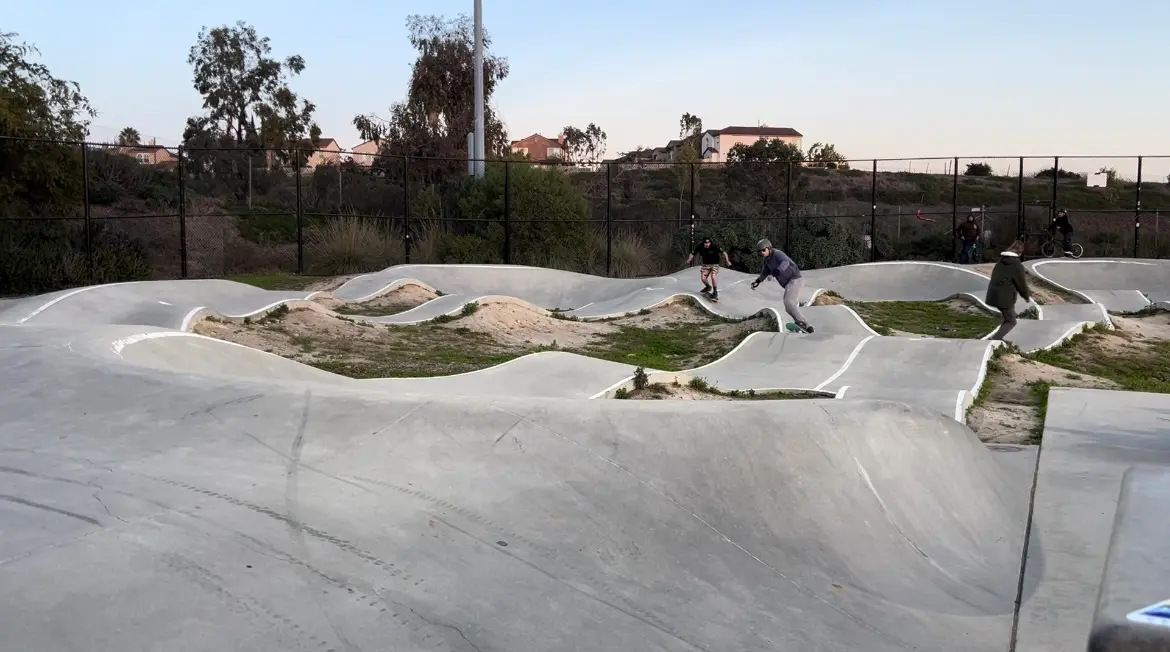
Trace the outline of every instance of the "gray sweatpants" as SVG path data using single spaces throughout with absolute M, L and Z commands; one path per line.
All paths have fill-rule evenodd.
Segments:
M 799 308 L 799 295 L 803 287 L 803 277 L 798 277 L 789 281 L 788 285 L 784 287 L 784 297 L 783 301 L 787 314 L 793 318 L 793 320 L 800 324 L 808 324 Z
M 1017 316 L 1014 307 L 1001 310 L 1002 323 L 998 330 L 989 338 L 992 340 L 1002 340 L 1017 324 Z

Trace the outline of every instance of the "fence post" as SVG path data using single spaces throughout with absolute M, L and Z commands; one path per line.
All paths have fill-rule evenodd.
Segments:
M 188 267 L 188 256 L 186 226 L 185 166 L 184 162 L 185 152 L 183 147 L 179 146 L 178 150 L 177 173 L 178 171 L 179 217 L 180 255 L 181 263 L 181 279 L 187 279 L 189 274 Z
M 612 232 L 611 203 L 612 191 L 611 187 L 612 181 L 612 167 L 613 163 L 605 163 L 606 167 L 606 192 L 605 215 L 606 245 L 606 276 L 612 276 Z
M 298 148 L 294 150 L 294 162 L 295 186 L 296 198 L 295 203 L 297 235 L 297 274 L 304 274 L 304 249 L 303 226 L 302 183 L 302 171 L 301 150 Z
M 690 161 L 689 166 L 690 185 L 689 194 L 689 213 L 693 222 L 695 218 L 695 192 L 696 170 L 695 163 Z
M 511 264 L 511 245 L 510 238 L 511 234 L 510 213 L 510 160 L 504 158 L 504 193 L 503 197 L 504 241 L 504 260 L 505 264 Z
M 1023 168 L 1025 160 L 1023 156 L 1019 158 L 1018 181 L 1018 208 L 1017 231 L 1017 240 L 1023 240 L 1025 236 L 1025 210 L 1024 187 L 1024 172 Z
M 871 262 L 877 261 L 876 215 L 876 197 L 877 183 L 876 178 L 878 161 L 874 159 L 872 165 L 871 190 L 870 236 L 871 258 Z
M 404 154 L 402 167 L 403 175 L 403 188 L 404 198 L 403 237 L 404 259 L 405 264 L 410 264 L 411 260 L 411 236 L 410 213 L 410 196 L 409 173 L 409 156 Z
M 787 163 L 785 202 L 785 236 L 784 247 L 786 252 L 790 255 L 793 253 L 791 239 L 791 203 L 792 181 L 792 173 L 793 169 L 791 159 Z
M 87 276 L 91 283 L 95 282 L 95 273 L 92 240 L 91 215 L 89 195 L 90 183 L 88 164 L 88 143 L 81 142 L 81 153 L 83 184 L 83 213 L 85 233 L 85 249 L 87 265 Z
M 1134 236 L 1133 257 L 1138 259 L 1139 249 L 1140 228 L 1141 220 L 1141 192 L 1142 188 L 1143 156 L 1137 156 L 1137 175 L 1136 184 Z
M 1059 164 L 1060 156 L 1054 157 L 1053 175 L 1051 201 L 1049 220 L 1046 225 L 1046 229 L 1051 226 L 1057 210 L 1058 198 Z
M 960 158 L 956 157 L 953 159 L 952 180 L 952 239 L 953 243 L 952 250 L 952 262 L 957 261 L 959 252 L 959 244 L 957 231 L 958 227 L 958 198 L 959 178 L 958 167 Z

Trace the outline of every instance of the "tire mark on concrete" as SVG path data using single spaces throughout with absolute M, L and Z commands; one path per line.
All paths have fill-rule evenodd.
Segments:
M 36 509 L 61 515 L 87 523 L 95 526 L 102 527 L 102 523 L 94 518 L 41 503 L 10 495 L 4 494 L 0 494 L 0 499 L 12 503 L 22 505 Z
M 617 610 L 695 648 L 705 649 L 702 645 L 688 640 L 672 630 L 668 625 L 640 607 L 619 592 L 607 581 L 580 569 L 575 569 L 594 589 L 608 597 L 607 601 L 583 592 L 578 588 L 542 568 L 491 542 L 484 541 L 438 517 L 431 515 L 438 521 L 459 532 L 488 544 L 490 548 L 514 559 L 576 592 Z M 550 551 L 543 546 L 520 534 L 508 529 L 481 515 L 448 501 L 419 490 L 361 476 L 348 476 L 353 480 L 387 488 L 443 508 L 464 518 L 501 534 L 506 538 L 526 545 L 531 552 L 550 561 L 559 562 L 555 549 Z

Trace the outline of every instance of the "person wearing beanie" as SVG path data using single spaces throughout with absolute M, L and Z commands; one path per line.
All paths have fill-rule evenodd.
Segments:
M 774 277 L 784 290 L 784 297 L 783 301 L 786 312 L 794 321 L 799 329 L 806 333 L 811 333 L 815 330 L 804 318 L 799 308 L 799 294 L 803 286 L 803 277 L 796 263 L 782 251 L 775 249 L 767 238 L 762 238 L 757 244 L 757 249 L 764 259 L 763 270 L 759 276 L 750 286 L 753 291 L 769 276 Z
M 727 267 L 731 266 L 728 254 L 712 241 L 710 237 L 705 237 L 689 256 L 686 261 L 686 265 L 690 265 L 697 255 L 700 259 L 701 266 L 700 279 L 703 284 L 702 294 L 706 294 L 714 301 L 718 301 L 717 277 L 721 260 Z

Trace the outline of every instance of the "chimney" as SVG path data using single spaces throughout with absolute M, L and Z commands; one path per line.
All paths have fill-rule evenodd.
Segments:
M 153 136 L 149 141 L 149 145 L 152 146 L 156 146 L 156 140 Z
M 558 134 L 557 139 L 558 144 L 564 146 L 565 142 L 565 135 L 563 132 Z

